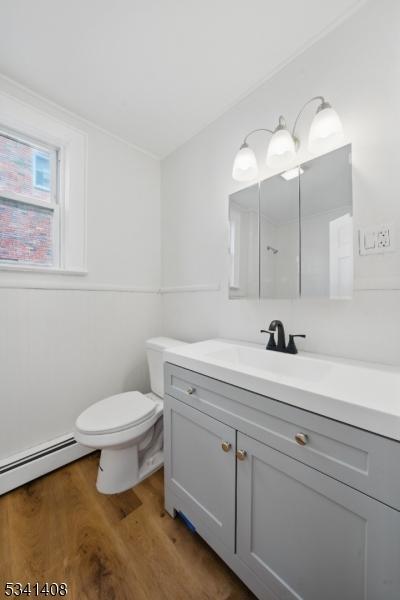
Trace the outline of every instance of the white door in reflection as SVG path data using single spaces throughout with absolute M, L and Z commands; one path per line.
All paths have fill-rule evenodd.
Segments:
M 329 276 L 330 298 L 351 298 L 353 290 L 353 220 L 351 215 L 348 213 L 331 221 L 329 225 Z

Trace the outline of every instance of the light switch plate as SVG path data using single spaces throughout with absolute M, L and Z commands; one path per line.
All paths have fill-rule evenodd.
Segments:
M 373 227 L 367 228 L 359 230 L 359 249 L 360 255 L 381 254 L 395 251 L 395 236 L 394 232 L 395 228 L 393 223 L 389 223 Z

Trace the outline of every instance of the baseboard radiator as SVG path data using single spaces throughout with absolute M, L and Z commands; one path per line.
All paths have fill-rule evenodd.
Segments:
M 45 443 L 0 461 L 0 495 L 9 491 L 79 458 L 94 451 L 91 449 L 83 446 L 77 443 L 71 434 L 69 434 Z

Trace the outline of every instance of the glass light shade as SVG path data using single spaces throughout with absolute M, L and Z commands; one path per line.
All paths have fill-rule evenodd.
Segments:
M 321 153 L 329 150 L 333 147 L 343 142 L 344 138 L 343 127 L 340 118 L 334 109 L 328 105 L 328 106 L 319 110 L 315 116 L 312 122 L 309 134 L 308 147 L 310 152 L 315 153 Z
M 276 130 L 271 139 L 268 148 L 266 160 L 267 166 L 274 169 L 285 169 L 296 157 L 296 151 L 294 139 L 286 128 L 281 128 Z
M 254 151 L 244 143 L 236 155 L 233 166 L 232 175 L 233 179 L 240 182 L 251 181 L 257 178 L 258 174 L 258 169 L 256 157 Z

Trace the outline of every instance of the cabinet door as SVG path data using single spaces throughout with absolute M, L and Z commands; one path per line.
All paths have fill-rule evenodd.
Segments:
M 235 430 L 208 416 L 166 395 L 164 408 L 165 430 L 165 471 L 167 486 L 179 497 L 185 499 L 185 506 L 189 507 L 187 517 L 195 522 L 197 517 L 219 537 L 229 549 L 234 550 L 235 523 Z
M 237 440 L 238 450 L 244 449 L 248 454 L 237 465 L 237 554 L 281 600 L 400 600 L 400 513 L 373 499 L 249 437 L 239 433 Z

